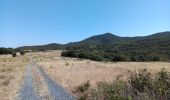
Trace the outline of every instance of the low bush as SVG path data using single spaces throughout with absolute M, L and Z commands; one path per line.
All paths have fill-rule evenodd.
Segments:
M 75 92 L 78 97 L 79 100 L 86 100 L 88 96 L 89 88 L 90 90 L 90 84 L 88 80 L 86 83 L 84 83 L 77 87 L 76 88 Z
M 65 62 L 65 66 L 69 66 L 69 63 L 67 62 Z
M 20 51 L 20 53 L 22 56 L 25 55 L 25 51 Z
M 139 69 L 138 73 L 136 72 L 131 73 L 130 77 L 129 78 L 129 84 L 131 85 L 131 89 L 135 92 L 139 91 L 140 92 L 144 92 L 146 88 L 148 89 L 152 89 L 153 80 L 150 72 L 147 71 L 147 69 Z
M 17 55 L 14 51 L 12 54 L 13 57 L 16 57 Z
M 92 90 L 90 95 L 89 96 L 90 98 L 94 98 L 96 100 L 127 100 L 129 98 L 128 95 L 127 96 L 125 92 L 127 88 L 127 83 L 123 81 L 119 80 L 115 80 L 117 81 L 113 81 L 112 83 L 105 82 L 101 82 L 97 83 L 97 88 Z
M 170 73 L 163 69 L 155 74 L 154 75 L 147 71 L 147 69 L 139 69 L 139 70 L 134 72 L 130 72 L 130 74 L 127 80 L 121 80 L 121 78 L 118 78 L 112 82 L 104 82 L 102 81 L 97 83 L 97 87 L 93 88 L 91 88 L 89 83 L 85 83 L 80 86 L 77 88 L 75 89 L 77 90 L 76 93 L 79 99 L 80 100 L 170 100 Z
M 89 81 L 87 81 L 87 82 L 81 85 L 76 88 L 76 92 L 83 93 L 87 91 L 89 89 L 90 85 Z

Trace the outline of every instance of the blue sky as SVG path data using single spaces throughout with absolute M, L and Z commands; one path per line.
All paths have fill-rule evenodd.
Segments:
M 116 35 L 121 36 L 143 36 L 151 34 L 158 32 L 166 31 L 170 31 L 170 0 L 0 0 L 0 47 L 15 47 L 27 45 L 33 45 L 53 43 L 65 43 L 77 41 L 81 40 L 93 35 L 101 34 L 106 32 L 110 32 Z

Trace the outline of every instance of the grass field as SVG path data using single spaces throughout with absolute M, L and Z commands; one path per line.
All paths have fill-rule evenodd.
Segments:
M 48 75 L 58 83 L 62 85 L 63 87 L 71 92 L 74 91 L 75 87 L 79 86 L 80 85 L 85 82 L 90 81 L 90 83 L 93 87 L 97 85 L 95 84 L 100 81 L 108 81 L 108 82 L 113 80 L 119 75 L 121 75 L 123 79 L 126 79 L 128 77 L 129 73 L 129 71 L 137 71 L 138 69 L 142 69 L 147 68 L 149 72 L 150 72 L 153 74 L 159 71 L 163 68 L 164 68 L 169 71 L 170 71 L 170 63 L 166 62 L 117 62 L 113 63 L 109 62 L 97 62 L 88 60 L 84 60 L 69 58 L 64 58 L 59 56 L 61 51 L 57 52 L 58 51 L 51 51 L 53 52 L 39 53 L 41 52 L 37 53 L 34 54 L 35 58 L 40 66 L 41 64 L 43 68 L 48 74 Z
M 0 99 L 5 100 L 12 100 L 16 98 L 22 86 L 24 75 L 25 66 L 29 63 L 29 59 L 32 58 L 37 64 L 41 65 L 43 69 L 55 82 L 59 84 L 71 93 L 76 96 L 75 92 L 76 88 L 77 87 L 88 81 L 89 81 L 92 88 L 94 88 L 97 86 L 96 82 L 106 81 L 110 83 L 118 77 L 116 76 L 122 76 L 121 78 L 126 81 L 132 71 L 138 71 L 138 69 L 142 69 L 147 68 L 150 73 L 154 74 L 164 68 L 168 71 L 170 72 L 170 67 L 169 69 L 170 63 L 168 62 L 98 62 L 85 59 L 70 58 L 60 57 L 61 51 L 47 51 L 45 52 L 37 52 L 27 53 L 26 55 L 22 56 L 13 57 L 10 55 L 1 55 L 0 58 Z M 36 88 L 39 95 L 46 98 L 50 98 L 48 94 L 49 92 L 46 86 L 48 86 L 42 81 L 44 80 L 40 74 L 33 67 L 33 76 L 36 76 L 32 79 L 35 80 L 34 85 L 38 88 Z
M 28 62 L 29 61 L 27 57 L 23 56 L 22 58 L 21 56 L 15 57 L 15 58 L 10 55 L 1 55 L 0 58 L 0 99 L 3 100 L 12 100 L 17 97 L 18 92 L 21 87 L 24 71 L 24 67 Z

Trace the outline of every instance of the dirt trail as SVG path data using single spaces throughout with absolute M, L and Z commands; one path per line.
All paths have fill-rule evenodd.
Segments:
M 40 100 L 40 99 L 37 95 L 35 91 L 35 86 L 33 84 L 33 78 L 32 69 L 32 65 L 30 62 L 30 64 L 26 66 L 25 79 L 24 80 L 23 87 L 21 89 L 19 97 L 20 100 Z
M 39 70 L 41 74 L 44 78 L 48 86 L 48 88 L 50 92 L 53 97 L 54 98 L 58 100 L 74 100 L 76 99 L 72 96 L 66 91 L 58 84 L 56 84 L 44 71 L 40 68 L 42 67 L 38 67 L 38 71 Z
M 39 66 L 32 61 L 26 66 L 25 78 L 24 76 L 24 82 L 19 94 L 18 99 L 20 100 L 76 100 L 75 97 L 74 97 L 71 95 L 63 88 L 58 84 L 55 83 Z M 47 93 L 48 97 L 50 97 L 50 99 L 48 98 L 44 98 L 40 96 L 36 90 L 38 89 L 37 85 L 34 84 L 34 81 L 41 81 L 39 80 L 34 80 L 36 79 L 33 73 L 33 68 L 37 70 L 36 71 L 43 79 L 47 86 L 48 90 L 49 93 Z

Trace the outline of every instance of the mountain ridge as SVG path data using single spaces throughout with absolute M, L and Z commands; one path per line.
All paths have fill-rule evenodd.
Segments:
M 76 42 L 70 42 L 66 44 L 51 43 L 49 44 L 43 45 L 27 46 L 18 47 L 18 49 L 25 50 L 41 50 L 39 49 L 47 50 L 64 49 L 68 47 L 81 46 L 99 45 L 113 45 L 118 44 L 122 42 L 135 42 L 148 41 L 159 40 L 159 38 L 161 42 L 162 41 L 167 40 L 167 41 L 170 40 L 170 31 L 166 31 L 164 32 L 159 32 L 151 35 L 143 36 L 128 37 L 124 37 L 118 36 L 114 34 L 108 32 L 103 34 L 97 35 L 92 36 L 83 40 Z

